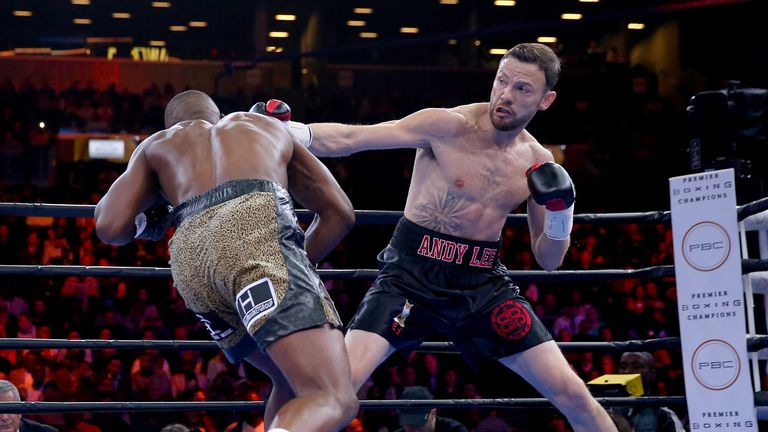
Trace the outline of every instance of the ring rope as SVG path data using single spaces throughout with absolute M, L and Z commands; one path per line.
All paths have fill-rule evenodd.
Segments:
M 557 282 L 614 280 L 627 279 L 648 279 L 666 277 L 675 275 L 674 265 L 661 265 L 637 269 L 564 270 L 548 272 L 543 270 L 508 270 L 507 275 L 514 280 L 522 282 L 534 281 Z M 91 266 L 61 265 L 0 265 L 0 275 L 49 276 L 96 276 L 109 277 L 113 276 L 126 277 L 171 277 L 171 269 L 166 267 Z M 318 273 L 322 279 L 348 280 L 353 279 L 374 280 L 379 272 L 375 269 L 319 269 Z M 768 271 L 768 259 L 742 259 L 742 274 Z
M 0 402 L 0 413 L 37 414 L 55 412 L 98 412 L 131 411 L 247 411 L 262 410 L 266 407 L 264 401 L 213 401 L 191 402 L 138 402 L 127 401 L 123 402 Z M 500 399 L 459 399 L 437 400 L 360 400 L 360 408 L 371 409 L 434 408 L 538 408 L 554 406 L 545 398 L 504 398 Z M 595 398 L 602 406 L 652 406 L 685 404 L 685 396 L 647 396 L 643 397 L 599 397 Z
M 57 339 L 11 338 L 1 338 L 0 343 L 0 349 L 59 349 L 63 348 L 120 349 L 162 349 L 185 350 L 213 350 L 218 348 L 215 342 L 199 340 L 125 340 L 83 339 L 79 340 Z M 639 351 L 649 351 L 672 348 L 680 349 L 680 337 L 668 337 L 643 340 L 636 340 L 605 342 L 556 342 L 562 351 L 573 352 L 599 351 L 604 352 Z M 417 350 L 423 352 L 458 353 L 452 342 L 423 342 Z M 768 335 L 746 336 L 748 352 L 755 352 L 764 348 L 768 348 Z
M 32 203 L 15 203 L 1 202 L 0 207 L 0 216 L 37 216 L 60 217 L 94 217 L 95 205 Z M 653 211 L 651 212 L 615 213 L 599 214 L 580 214 L 574 216 L 574 222 L 582 224 L 601 223 L 633 223 L 662 224 L 669 223 L 671 219 L 671 211 Z M 403 215 L 403 211 L 363 210 L 355 210 L 357 224 L 395 224 Z M 768 209 L 768 197 L 737 207 L 737 216 L 739 221 Z M 527 216 L 523 214 L 510 214 L 507 218 L 507 225 L 527 225 Z M 299 218 L 306 221 L 310 221 L 314 214 L 308 210 L 297 209 L 296 213 Z

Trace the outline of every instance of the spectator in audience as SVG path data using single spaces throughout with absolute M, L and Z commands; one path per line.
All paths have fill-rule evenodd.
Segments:
M 237 420 L 226 427 L 223 432 L 264 432 L 265 428 L 262 412 L 258 410 L 250 410 L 248 411 L 239 411 Z M 260 401 L 261 399 L 257 388 L 251 385 L 247 384 L 238 388 L 239 400 L 254 401 Z M 360 429 L 362 431 L 362 423 Z
M 166 425 L 166 426 L 162 428 L 160 432 L 190 432 L 189 428 L 181 424 L 177 423 L 173 423 L 173 424 Z
M 399 423 L 401 427 L 394 432 L 468 432 L 467 428 L 457 421 L 452 419 L 438 416 L 436 408 L 404 408 L 399 410 Z M 433 396 L 426 387 L 420 386 L 413 386 L 404 388 L 401 397 L 405 400 L 432 400 Z
M 659 407 L 644 406 L 640 407 L 621 407 L 614 410 L 624 416 L 634 428 L 634 432 L 683 432 L 684 428 L 679 418 L 673 411 L 666 407 Z M 624 352 L 621 357 L 619 364 L 619 374 L 640 374 L 642 379 L 644 395 L 653 395 L 655 383 L 655 362 L 653 356 L 648 352 Z
M 0 413 L 0 430 L 11 432 L 58 432 L 58 429 L 53 427 L 22 418 L 21 414 Z M 5 380 L 0 380 L 0 401 L 5 402 L 21 402 L 19 391 L 14 384 Z

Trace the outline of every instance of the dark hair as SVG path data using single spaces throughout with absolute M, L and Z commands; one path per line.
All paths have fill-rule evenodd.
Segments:
M 545 82 L 548 90 L 552 90 L 558 81 L 561 69 L 561 60 L 550 47 L 539 43 L 521 43 L 510 49 L 501 59 L 500 64 L 509 58 L 513 58 L 521 62 L 531 64 L 535 64 L 545 73 Z

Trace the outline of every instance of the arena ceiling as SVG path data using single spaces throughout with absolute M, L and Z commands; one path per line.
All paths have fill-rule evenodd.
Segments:
M 377 52 L 382 60 L 390 62 L 404 49 L 410 51 L 447 45 L 473 45 L 487 51 L 544 36 L 555 37 L 560 44 L 586 49 L 590 40 L 599 40 L 609 34 L 641 35 L 660 23 L 677 18 L 719 32 L 745 31 L 756 22 L 758 0 L 591 0 L 516 0 L 513 6 L 496 5 L 501 0 L 284 0 L 280 1 L 230 0 L 4 0 L 0 9 L 0 52 L 23 48 L 49 48 L 53 50 L 68 50 L 87 47 L 96 52 L 114 44 L 165 47 L 171 55 L 184 59 L 255 60 L 277 56 L 315 55 L 339 61 L 375 61 Z M 629 23 L 645 24 L 645 29 L 628 30 Z M 562 19 L 565 13 L 582 15 L 578 20 Z M 291 21 L 277 20 L 278 14 L 296 17 Z M 270 36 L 270 32 L 284 32 L 285 37 Z

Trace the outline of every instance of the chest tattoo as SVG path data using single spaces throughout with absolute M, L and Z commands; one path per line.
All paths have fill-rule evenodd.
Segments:
M 460 214 L 466 207 L 465 200 L 462 195 L 456 192 L 448 190 L 441 196 L 433 202 L 426 202 L 417 206 L 413 215 L 415 223 L 436 231 L 461 236 L 464 230 L 464 221 L 461 220 Z

